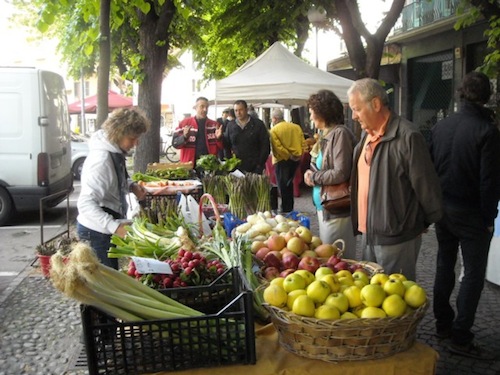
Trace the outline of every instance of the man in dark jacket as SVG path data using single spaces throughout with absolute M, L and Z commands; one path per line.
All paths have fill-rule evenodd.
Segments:
M 500 196 L 500 134 L 494 122 L 493 112 L 484 107 L 491 95 L 490 82 L 484 74 L 476 72 L 466 74 L 459 92 L 462 100 L 461 110 L 436 124 L 432 130 L 431 154 L 440 180 L 443 196 L 444 214 L 442 220 L 436 223 L 436 233 L 439 247 L 438 251 L 434 291 L 434 313 L 436 320 L 436 335 L 442 339 L 451 337 L 450 351 L 457 354 L 475 358 L 483 358 L 487 356 L 473 340 L 474 335 L 471 331 L 484 282 L 490 244 L 492 238 L 494 221 L 497 215 L 497 207 Z M 450 302 L 450 297 L 455 285 L 455 267 L 459 245 L 462 253 L 464 269 L 464 276 L 461 282 L 456 303 L 457 311 L 456 317 Z
M 264 171 L 265 165 L 270 153 L 270 142 L 269 133 L 264 123 L 260 120 L 249 115 L 247 103 L 243 100 L 237 100 L 233 106 L 236 118 L 228 123 L 223 137 L 226 158 L 230 158 L 233 154 L 242 161 L 238 169 L 244 172 L 248 172 L 260 174 Z
M 421 244 L 421 235 L 431 223 L 438 221 L 442 214 L 442 207 L 439 183 L 424 137 L 413 124 L 391 111 L 386 91 L 376 80 L 366 78 L 354 82 L 348 92 L 349 100 L 353 119 L 359 122 L 365 133 L 354 150 L 353 169 L 351 176 L 351 217 L 355 233 L 362 233 L 363 260 L 373 261 L 381 265 L 387 273 L 403 273 L 408 279 L 416 280 L 416 264 Z

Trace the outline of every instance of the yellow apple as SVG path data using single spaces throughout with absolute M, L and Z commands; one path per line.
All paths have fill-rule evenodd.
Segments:
M 406 289 L 403 283 L 400 279 L 391 279 L 391 278 L 387 281 L 386 281 L 383 287 L 384 291 L 389 295 L 397 294 L 398 295 L 402 297 L 403 297 L 406 291 Z
M 331 292 L 330 286 L 324 281 L 320 280 L 315 280 L 307 286 L 306 290 L 307 294 L 315 303 L 322 304 L 326 299 Z
M 375 307 L 370 306 L 363 309 L 361 313 L 361 318 L 383 318 L 387 317 L 386 313 L 381 308 Z
M 382 286 L 375 284 L 368 284 L 362 288 L 360 293 L 361 301 L 365 306 L 370 307 L 377 307 L 381 306 L 386 296 L 386 294 Z
M 304 251 L 304 241 L 299 237 L 291 237 L 287 242 L 287 246 L 286 244 L 287 249 L 291 251 L 297 255 L 301 255 Z
M 316 236 L 313 235 L 311 240 L 310 247 L 313 250 L 317 247 L 322 244 L 322 241 L 320 237 Z
M 313 317 L 315 314 L 315 305 L 313 300 L 306 295 L 299 295 L 295 300 L 293 303 L 292 308 L 292 312 L 298 315 L 309 317 Z
M 352 277 L 338 277 L 337 275 L 337 278 L 340 284 L 342 285 L 346 285 L 350 286 L 355 285 Z
M 373 275 L 370 280 L 370 284 L 378 284 L 382 286 L 385 284 L 385 283 L 389 278 L 387 274 L 383 273 L 377 273 Z
M 352 276 L 355 281 L 358 280 L 362 281 L 365 285 L 369 284 L 370 282 L 370 280 L 368 276 L 364 271 L 357 270 L 352 273 Z
M 295 229 L 296 234 L 297 232 L 301 239 L 302 238 L 304 242 L 309 244 L 312 240 L 312 234 L 310 230 L 306 227 L 304 226 L 300 226 Z
M 337 308 L 341 314 L 345 313 L 348 310 L 349 306 L 349 301 L 347 297 L 342 293 L 331 293 L 326 299 L 324 303 L 324 305 L 326 305 L 333 306 Z
M 359 317 L 353 313 L 348 311 L 344 313 L 343 313 L 340 318 L 343 319 L 358 319 Z
M 389 277 L 391 279 L 397 279 L 401 281 L 405 281 L 407 280 L 406 276 L 402 275 L 404 274 L 398 273 L 392 273 L 394 274 L 390 274 Z
M 263 297 L 265 302 L 273 306 L 281 308 L 285 306 L 287 302 L 288 296 L 286 291 L 281 287 L 277 285 L 270 284 L 263 292 Z
M 361 317 L 362 311 L 367 307 L 362 304 L 350 310 L 351 312 L 359 318 Z
M 288 293 L 288 297 L 286 305 L 291 312 L 293 305 L 293 303 L 298 296 L 302 295 L 306 295 L 306 290 L 304 289 L 297 289 Z
M 340 290 L 341 285 L 338 280 L 337 277 L 333 274 L 328 275 L 328 274 L 323 276 L 319 279 L 328 283 L 330 287 L 332 293 L 339 292 Z
M 284 237 L 281 236 L 277 234 L 272 234 L 267 240 L 267 247 L 272 251 L 281 251 L 287 244 Z
M 301 275 L 294 272 L 294 273 L 287 275 L 284 280 L 283 285 L 284 290 L 288 293 L 294 290 L 299 289 L 305 289 L 306 287 L 306 281 Z
M 362 305 L 361 296 L 360 297 L 361 291 L 358 287 L 353 285 L 348 287 L 343 291 L 344 295 L 348 298 L 350 308 L 354 308 L 359 306 Z
M 365 282 L 365 281 L 359 279 L 355 279 L 354 281 L 354 285 L 358 286 L 361 290 L 364 286 L 368 285 L 370 285 Z
M 404 299 L 405 301 L 409 306 L 413 308 L 417 308 L 425 304 L 427 300 L 427 298 L 425 290 L 417 284 L 416 285 L 410 286 L 406 291 L 404 295 Z
M 353 277 L 352 273 L 348 270 L 341 270 L 337 272 L 336 273 L 337 278 L 346 277 L 353 279 Z
M 382 304 L 382 308 L 389 317 L 399 317 L 404 315 L 406 311 L 407 304 L 400 295 L 396 294 L 392 294 L 385 298 Z
M 335 307 L 326 305 L 320 305 L 315 311 L 315 315 L 314 315 L 316 319 L 332 320 L 336 320 L 340 319 L 340 314 L 339 310 Z
M 277 285 L 283 288 L 284 282 L 284 277 L 277 277 L 273 279 L 270 282 L 271 285 Z
M 320 279 L 324 276 L 329 274 L 333 275 L 334 273 L 332 269 L 323 265 L 316 270 L 315 274 L 314 274 L 316 279 Z
M 293 272 L 295 273 L 293 274 L 297 274 L 303 277 L 306 282 L 306 286 L 308 285 L 315 280 L 315 277 L 313 273 L 307 270 L 303 269 Z
M 414 281 L 409 280 L 405 280 L 404 282 L 403 280 L 403 284 L 407 290 L 410 286 L 416 285 L 416 282 Z

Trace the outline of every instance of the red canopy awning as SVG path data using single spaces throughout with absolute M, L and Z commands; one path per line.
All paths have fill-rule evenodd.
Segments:
M 109 111 L 119 108 L 127 108 L 133 106 L 133 99 L 130 97 L 126 97 L 119 94 L 109 89 L 108 94 L 108 103 Z M 85 98 L 84 103 L 84 107 L 85 113 L 96 113 L 97 107 L 97 95 L 93 95 Z M 68 105 L 70 115 L 71 114 L 80 114 L 82 109 L 82 101 L 78 101 Z

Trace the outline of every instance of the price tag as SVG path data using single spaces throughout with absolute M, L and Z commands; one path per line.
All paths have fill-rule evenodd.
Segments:
M 139 257 L 132 257 L 133 262 L 134 261 L 136 269 L 140 274 L 153 274 L 151 273 L 160 274 L 173 274 L 172 270 L 169 264 L 155 259 Z

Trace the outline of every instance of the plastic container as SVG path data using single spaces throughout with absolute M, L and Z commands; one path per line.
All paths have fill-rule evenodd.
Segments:
M 191 368 L 212 367 L 239 364 L 255 364 L 256 360 L 254 324 L 252 306 L 253 295 L 239 269 L 235 268 L 228 271 L 210 285 L 197 287 L 165 289 L 161 292 L 208 315 L 190 318 L 148 321 L 129 323 L 122 322 L 91 306 L 81 305 L 81 311 L 89 374 L 141 374 L 165 371 L 177 371 Z

